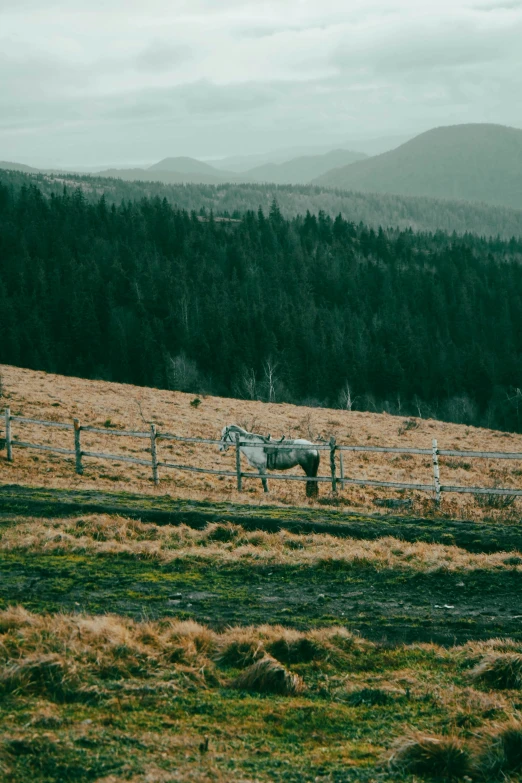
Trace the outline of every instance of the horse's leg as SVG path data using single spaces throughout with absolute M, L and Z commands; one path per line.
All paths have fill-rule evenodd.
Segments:
M 263 488 L 265 493 L 268 493 L 268 484 L 267 482 L 265 469 L 259 466 L 258 470 L 262 478 L 261 477 Z
M 305 464 L 302 464 L 303 469 L 308 477 L 317 477 L 320 459 L 319 454 L 311 456 L 311 459 L 307 460 Z M 306 496 L 309 498 L 314 498 L 318 496 L 318 482 L 312 481 L 306 481 Z

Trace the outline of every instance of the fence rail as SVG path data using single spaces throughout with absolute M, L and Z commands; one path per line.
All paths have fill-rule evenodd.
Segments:
M 75 418 L 72 423 L 51 421 L 12 415 L 7 407 L 1 417 L 4 421 L 6 457 L 8 461 L 13 461 L 13 448 L 19 448 L 40 450 L 74 457 L 76 474 L 83 475 L 83 458 L 103 459 L 118 463 L 124 462 L 150 467 L 155 485 L 159 483 L 159 469 L 182 471 L 236 478 L 238 491 L 242 490 L 242 479 L 261 479 L 260 473 L 241 470 L 241 447 L 252 443 L 242 441 L 238 433 L 234 442 L 225 442 L 220 439 L 189 437 L 158 431 L 153 423 L 148 432 L 84 426 Z M 433 439 L 431 448 L 388 447 L 382 446 L 361 446 L 338 444 L 332 436 L 329 442 L 313 443 L 314 450 L 330 452 L 330 475 L 311 477 L 292 474 L 270 473 L 270 480 L 324 483 L 330 483 L 334 493 L 339 486 L 365 486 L 401 490 L 406 489 L 424 492 L 432 492 L 439 503 L 443 493 L 462 493 L 479 495 L 522 496 L 522 489 L 491 487 L 472 487 L 441 484 L 439 457 L 450 457 L 522 460 L 522 452 L 463 451 L 438 448 L 437 441 Z M 432 483 L 424 484 L 345 477 L 343 454 L 350 452 L 430 455 L 432 459 Z M 235 470 L 222 470 L 186 465 L 158 459 L 157 448 L 160 441 L 169 441 L 231 447 L 235 452 Z M 148 440 L 150 445 L 146 450 L 151 454 L 149 459 L 82 449 L 81 433 L 142 439 Z M 74 432 L 74 448 L 66 448 L 17 440 L 12 434 L 12 422 L 57 428 Z M 310 449 L 309 445 L 289 445 L 283 441 L 266 441 L 271 450 Z M 337 464 L 339 464 L 339 478 L 337 474 Z

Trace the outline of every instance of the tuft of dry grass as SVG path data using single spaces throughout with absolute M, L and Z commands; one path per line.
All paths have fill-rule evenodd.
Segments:
M 22 691 L 61 699 L 67 691 L 69 682 L 71 678 L 66 661 L 57 654 L 40 655 L 36 654 L 20 660 L 5 669 L 0 676 L 0 688 L 5 692 L 11 692 Z
M 410 735 L 397 740 L 388 761 L 390 768 L 398 772 L 424 776 L 447 781 L 459 780 L 468 775 L 472 769 L 472 765 L 470 753 L 460 740 L 454 737 L 430 735 L 415 732 Z
M 56 653 L 42 654 L 35 653 L 4 667 L 0 672 L 0 693 L 16 693 L 31 694 L 52 700 L 59 703 L 74 702 L 93 702 L 97 697 L 97 688 L 81 683 L 76 666 L 67 659 L 65 655 Z
M 297 664 L 320 660 L 337 664 L 343 661 L 349 651 L 372 644 L 365 640 L 360 639 L 343 627 L 316 629 L 306 632 L 277 625 L 262 625 L 256 628 L 248 627 L 231 629 L 224 635 L 219 643 L 215 660 L 219 665 L 240 668 L 251 665 L 263 657 L 271 657 L 283 664 Z
M 265 656 L 266 652 L 263 646 L 263 641 L 259 638 L 253 638 L 253 629 L 249 628 L 238 628 L 226 637 L 218 648 L 215 658 L 216 662 L 222 667 L 243 668 L 250 666 L 261 658 Z
M 300 676 L 292 673 L 278 661 L 271 656 L 266 655 L 250 666 L 232 682 L 231 687 L 236 689 L 259 693 L 274 694 L 289 696 L 301 693 L 304 689 L 304 682 Z
M 518 653 L 509 652 L 505 653 L 493 653 L 486 656 L 483 659 L 469 674 L 475 682 L 480 683 L 494 689 L 516 689 L 522 687 L 522 654 Z
M 509 723 L 502 725 L 493 725 L 483 739 L 482 749 L 479 753 L 475 766 L 477 775 L 482 779 L 486 781 L 500 778 L 505 779 L 507 775 L 522 772 L 522 722 L 512 719 Z
M 325 629 L 317 631 L 312 631 L 307 634 L 290 629 L 280 629 L 277 634 L 267 643 L 266 648 L 271 655 L 283 663 L 290 664 L 306 663 L 319 660 L 330 660 L 338 663 L 345 657 L 345 653 L 356 646 L 356 637 L 344 628 L 330 629 L 329 631 Z

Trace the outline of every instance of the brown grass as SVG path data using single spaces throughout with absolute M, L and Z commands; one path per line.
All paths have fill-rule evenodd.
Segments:
M 471 672 L 470 675 L 476 682 L 487 686 L 493 689 L 515 689 L 522 688 L 522 654 L 514 653 L 499 653 L 487 655 Z
M 440 448 L 472 450 L 522 451 L 522 436 L 416 418 L 415 425 L 404 426 L 404 418 L 382 414 L 341 411 L 210 397 L 203 397 L 198 408 L 191 406 L 193 395 L 120 384 L 71 378 L 5 366 L 1 366 L 6 394 L 1 402 L 10 406 L 13 414 L 69 422 L 76 416 L 82 423 L 103 427 L 109 419 L 113 427 L 146 430 L 148 426 L 141 417 L 139 404 L 147 421 L 154 421 L 161 430 L 181 435 L 216 438 L 224 424 L 237 422 L 273 436 L 336 437 L 339 443 L 431 448 L 431 439 L 436 436 Z M 160 470 L 161 483 L 157 490 L 152 483 L 149 468 L 85 459 L 85 476 L 75 476 L 73 459 L 53 454 L 15 449 L 15 461 L 9 465 L 0 455 L 0 481 L 55 487 L 127 490 L 149 493 L 166 492 L 180 498 L 194 498 L 215 501 L 231 500 L 253 503 L 307 504 L 302 483 L 272 482 L 270 495 L 264 496 L 259 481 L 244 480 L 245 492 L 238 494 L 232 478 Z M 345 455 L 345 472 L 352 477 L 424 483 L 432 483 L 430 456 L 367 454 Z M 441 458 L 441 480 L 473 486 L 494 486 L 519 487 L 520 464 L 514 462 L 487 460 L 451 461 L 451 472 Z M 159 459 L 202 467 L 234 470 L 234 455 L 232 450 L 221 456 L 216 447 L 159 441 Z M 440 513 L 461 517 L 510 518 L 516 516 L 516 507 L 500 510 L 479 507 L 472 496 L 445 496 Z M 82 433 L 84 449 L 146 457 L 147 441 Z M 72 432 L 13 423 L 13 434 L 23 440 L 72 448 Z M 341 505 L 348 509 L 377 511 L 372 500 L 395 492 L 352 486 L 341 493 Z M 413 513 L 422 514 L 434 513 L 431 498 L 406 492 L 414 501 Z M 322 485 L 319 492 L 323 500 L 331 495 L 327 485 Z M 321 473 L 328 473 L 328 462 L 323 456 Z
M 468 751 L 460 740 L 454 737 L 427 735 L 416 732 L 397 741 L 389 759 L 389 765 L 391 769 L 405 773 L 416 774 L 441 780 L 457 780 L 467 776 L 471 771 L 471 757 Z
M 272 657 L 284 664 L 308 663 L 315 660 L 330 661 L 338 663 L 346 657 L 346 653 L 367 644 L 343 627 L 326 628 L 304 632 L 277 625 L 262 625 L 257 628 L 243 627 L 232 629 L 223 637 L 218 649 L 216 660 L 220 665 L 241 668 L 249 666 L 264 657 Z
M 462 663 L 497 648 L 521 653 L 521 643 L 507 640 L 476 642 L 457 648 L 443 648 L 433 644 L 394 646 L 369 642 L 338 627 L 301 632 L 279 626 L 230 628 L 218 633 L 198 623 L 169 620 L 139 622 L 113 615 L 89 616 L 78 614 L 36 615 L 16 606 L 0 613 L 0 702 L 7 704 L 8 733 L 14 744 L 0 760 L 0 777 L 13 761 L 16 742 L 36 742 L 30 753 L 40 753 L 39 738 L 61 735 L 53 754 L 68 750 L 72 735 L 104 742 L 114 715 L 117 736 L 136 736 L 147 750 L 147 763 L 161 762 L 165 753 L 186 765 L 187 754 L 200 764 L 199 743 L 210 734 L 209 764 L 228 753 L 227 758 L 255 758 L 258 736 L 268 752 L 273 753 L 276 739 L 285 750 L 289 747 L 276 722 L 281 720 L 293 737 L 299 722 L 315 715 L 310 724 L 311 744 L 307 749 L 309 762 L 346 764 L 371 752 L 372 760 L 407 725 L 417 724 L 425 732 L 452 732 L 464 737 L 482 736 L 480 741 L 468 739 L 477 761 L 472 774 L 478 769 L 500 770 L 504 776 L 516 769 L 520 736 L 514 703 L 509 693 L 485 693 L 467 686 Z M 417 732 L 395 745 L 390 762 L 394 780 L 410 774 L 455 778 L 468 769 L 469 753 L 454 738 Z M 339 733 L 333 741 L 321 727 L 331 718 L 361 727 L 362 740 L 351 731 L 349 740 Z M 252 710 L 242 691 L 291 697 L 259 700 L 259 709 Z M 211 721 L 224 710 L 234 722 L 222 723 L 215 733 Z M 200 713 L 178 705 L 214 705 L 215 711 Z M 247 750 L 240 743 L 245 722 L 249 724 Z M 11 721 L 14 704 L 20 704 L 18 726 Z M 268 724 L 275 726 L 269 743 L 263 733 Z M 96 718 L 97 724 L 87 728 L 85 717 Z M 328 746 L 333 755 L 326 760 L 322 749 Z M 140 723 L 145 713 L 152 726 Z M 261 774 L 256 779 L 275 779 Z
M 513 719 L 506 724 L 492 726 L 483 738 L 482 749 L 478 756 L 476 767 L 477 772 L 480 778 L 487 781 L 500 778 L 505 779 L 508 774 L 522 772 L 522 722 Z
M 232 682 L 231 687 L 236 689 L 259 693 L 275 694 L 288 696 L 300 694 L 304 689 L 304 683 L 301 677 L 288 671 L 285 666 L 271 656 L 267 655 L 250 666 Z
M 206 668 L 217 676 L 215 665 L 238 668 L 256 659 L 270 657 L 266 651 L 282 649 L 282 641 L 288 647 L 293 645 L 296 650 L 308 648 L 325 651 L 337 651 L 341 654 L 351 650 L 373 649 L 373 644 L 355 636 L 343 628 L 326 628 L 303 632 L 276 625 L 231 628 L 219 634 L 196 622 L 167 619 L 155 622 L 140 622 L 114 615 L 36 615 L 19 606 L 0 611 L 0 688 L 11 691 L 21 687 L 43 693 L 67 686 L 89 671 L 95 672 L 97 677 L 112 679 L 124 679 L 176 663 L 183 670 L 199 671 Z M 300 660 L 311 660 L 306 653 Z
M 479 569 L 513 570 L 522 571 L 522 558 L 513 565 L 513 557 L 506 558 L 505 553 L 471 553 L 457 547 L 421 542 L 408 543 L 391 537 L 376 540 L 342 539 L 323 534 L 295 534 L 285 531 L 274 533 L 260 531 L 248 532 L 239 525 L 211 523 L 203 530 L 197 530 L 184 526 L 160 526 L 116 516 L 102 515 L 89 515 L 81 518 L 50 520 L 30 517 L 17 519 L 17 524 L 4 529 L 0 543 L 0 549 L 21 551 L 113 553 L 125 553 L 166 562 L 185 557 L 233 562 L 263 562 L 283 565 L 346 564 L 371 564 L 388 569 L 405 569 L 433 572 L 464 572 Z

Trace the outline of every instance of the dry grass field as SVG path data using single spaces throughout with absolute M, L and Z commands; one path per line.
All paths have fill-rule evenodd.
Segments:
M 98 381 L 90 381 L 0 365 L 4 392 L 0 405 L 10 405 L 11 414 L 67 422 L 78 416 L 82 424 L 114 429 L 148 429 L 144 420 L 156 422 L 159 431 L 190 437 L 217 438 L 224 424 L 239 423 L 248 429 L 281 437 L 327 438 L 334 434 L 339 444 L 430 448 L 434 437 L 442 449 L 522 452 L 522 436 L 416 418 L 406 419 L 383 414 L 312 408 L 202 396 L 197 407 L 191 405 L 195 395 Z M 56 454 L 14 449 L 14 463 L 8 464 L 0 451 L 0 482 L 56 487 L 130 490 L 145 493 L 164 493 L 180 498 L 271 504 L 308 505 L 302 482 L 271 481 L 269 496 L 264 495 L 259 481 L 246 479 L 242 495 L 236 491 L 234 478 L 161 469 L 159 488 L 154 487 L 148 467 L 85 458 L 85 475 L 76 477 L 73 459 Z M 356 454 L 344 454 L 345 477 L 432 484 L 432 468 L 430 455 Z M 443 484 L 491 487 L 522 487 L 522 463 L 504 460 L 441 458 L 441 480 Z M 158 459 L 200 467 L 235 470 L 233 450 L 221 455 L 216 446 L 158 441 Z M 458 518 L 509 517 L 517 513 L 518 500 L 508 512 L 499 513 L 487 503 L 479 505 L 471 495 L 445 495 L 439 513 Z M 146 458 L 147 441 L 82 433 L 82 444 L 84 449 Z M 13 423 L 13 434 L 17 439 L 72 448 L 72 432 Z M 347 486 L 340 495 L 340 503 L 347 509 L 377 511 L 373 501 L 379 497 L 398 497 L 396 491 Z M 426 515 L 433 512 L 430 495 L 405 491 L 398 496 L 413 498 L 413 513 Z M 328 454 L 323 453 L 320 474 L 329 475 Z M 331 495 L 328 483 L 319 486 L 323 502 Z
M 8 783 L 125 783 L 172 783 L 182 781 L 255 783 L 317 781 L 385 783 L 431 780 L 522 781 L 522 640 L 502 636 L 502 629 L 516 630 L 522 557 L 516 553 L 470 554 L 456 547 L 383 539 L 373 542 L 314 535 L 247 533 L 240 526 L 213 524 L 199 531 L 183 526 L 159 526 L 107 515 L 45 520 L 4 514 L 0 522 L 0 778 Z M 410 643 L 366 639 L 364 631 L 385 635 L 400 628 L 415 641 Z M 422 640 L 445 630 L 455 643 L 443 646 Z M 488 629 L 500 638 L 479 640 Z
M 77 476 L 69 456 L 15 448 L 12 464 L 0 450 L 0 485 L 8 485 L 0 495 L 0 781 L 8 783 L 280 783 L 415 783 L 421 781 L 522 781 L 522 643 L 520 593 L 522 557 L 518 501 L 503 508 L 465 496 L 445 497 L 438 511 L 429 496 L 350 487 L 334 498 L 328 485 L 321 485 L 318 502 L 306 501 L 303 484 L 272 481 L 266 498 L 258 481 L 244 480 L 244 493 L 236 492 L 234 478 L 161 470 L 157 488 L 147 467 L 84 459 L 85 475 Z M 217 439 L 223 424 L 234 423 L 274 436 L 335 437 L 339 443 L 429 448 L 435 436 L 441 448 L 522 452 L 522 437 L 420 419 L 203 397 L 195 407 L 192 395 L 59 376 L 2 366 L 2 399 L 15 415 L 91 425 L 107 429 L 143 429 L 153 420 L 161 432 Z M 431 455 L 356 454 L 345 457 L 346 476 L 431 484 Z M 519 488 L 522 466 L 514 461 L 441 459 L 442 483 Z M 220 455 L 216 447 L 158 441 L 159 459 L 209 468 L 234 470 L 234 452 Z M 82 433 L 83 449 L 147 457 L 147 441 Z M 14 437 L 72 449 L 72 433 L 13 422 Z M 369 517 L 377 497 L 411 498 L 410 517 Z M 96 513 L 62 502 L 67 498 L 98 505 L 112 513 Z M 287 526 L 296 516 L 308 523 L 323 520 L 316 530 Z M 267 529 L 248 527 L 248 519 L 279 521 Z
M 87 781 L 147 783 L 255 781 L 367 781 L 417 781 L 424 778 L 517 781 L 522 741 L 522 724 L 516 719 L 521 695 L 513 681 L 503 675 L 493 686 L 484 672 L 506 672 L 506 663 L 519 659 L 522 646 L 503 641 L 470 644 L 448 650 L 432 645 L 403 646 L 390 650 L 338 629 L 320 629 L 303 634 L 277 626 L 232 628 L 220 634 L 192 621 L 134 622 L 114 616 L 35 615 L 20 608 L 0 612 L 0 711 L 3 735 L 0 751 L 1 780 Z

